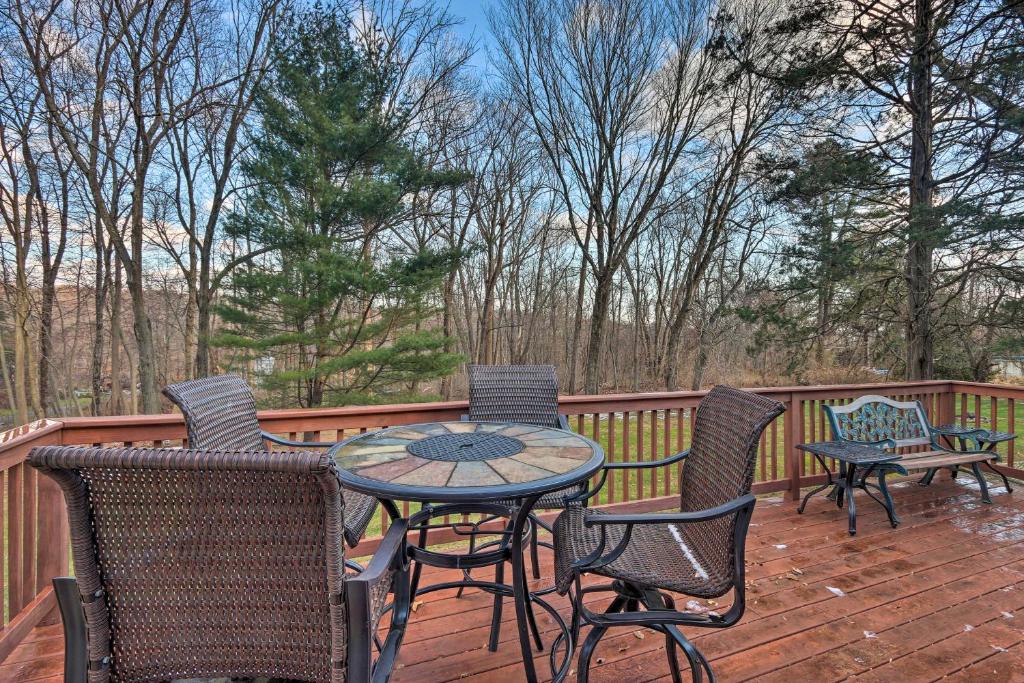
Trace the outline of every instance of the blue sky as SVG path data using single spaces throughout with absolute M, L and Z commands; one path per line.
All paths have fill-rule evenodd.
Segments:
M 456 30 L 463 38 L 472 39 L 477 46 L 477 52 L 474 56 L 472 63 L 481 73 L 486 66 L 487 57 L 486 51 L 490 36 L 486 14 L 488 8 L 491 4 L 491 0 L 451 0 L 449 6 L 450 14 L 463 22 Z

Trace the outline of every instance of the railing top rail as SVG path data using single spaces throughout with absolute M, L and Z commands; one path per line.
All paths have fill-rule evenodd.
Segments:
M 384 416 L 414 413 L 464 412 L 468 405 L 466 400 L 455 401 L 400 404 L 351 406 L 307 409 L 296 408 L 261 410 L 259 416 L 261 420 L 276 421 L 300 420 L 312 417 L 345 418 L 370 414 Z M 749 391 L 772 397 L 784 397 L 795 393 L 806 399 L 814 394 L 839 392 L 852 393 L 867 391 L 891 393 L 912 390 L 939 392 L 950 387 L 951 382 L 934 380 L 913 382 L 771 387 L 750 388 Z M 563 407 L 582 411 L 596 404 L 606 409 L 613 404 L 665 403 L 674 405 L 698 400 L 707 394 L 706 390 L 693 391 L 655 392 L 560 396 L 559 401 Z M 167 426 L 174 427 L 182 424 L 181 414 L 96 417 L 71 417 L 60 420 L 68 429 L 91 429 L 115 427 Z M 1008 388 L 1002 385 L 976 385 L 980 387 Z
M 61 431 L 63 426 L 62 421 L 45 419 L 33 422 L 26 425 L 22 425 L 0 433 L 0 454 L 23 448 L 32 444 L 42 438 Z

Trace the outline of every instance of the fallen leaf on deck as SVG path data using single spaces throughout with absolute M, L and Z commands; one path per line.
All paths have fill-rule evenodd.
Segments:
M 990 645 L 990 647 L 991 647 L 998 652 L 1000 652 L 1004 653 L 1008 651 L 1006 648 L 1000 646 L 994 645 Z
M 1000 614 L 1006 619 L 1010 619 L 1014 618 L 1014 614 L 1009 612 L 1004 611 Z
M 827 590 L 828 590 L 838 597 L 845 597 L 846 593 L 839 588 L 836 587 L 826 586 Z
M 878 637 L 876 633 L 871 631 L 865 630 L 866 631 L 863 631 L 865 639 L 877 639 Z
M 634 631 L 633 634 L 637 639 L 642 640 L 645 638 L 645 634 L 641 631 Z
M 784 544 L 776 544 L 774 547 L 777 549 L 786 549 L 788 546 Z
M 964 627 L 963 631 L 965 632 L 969 632 L 974 630 L 974 629 L 973 625 L 969 624 L 965 624 Z
M 414 601 L 411 605 L 411 610 L 412 612 L 416 612 L 423 603 L 421 602 L 423 601 Z

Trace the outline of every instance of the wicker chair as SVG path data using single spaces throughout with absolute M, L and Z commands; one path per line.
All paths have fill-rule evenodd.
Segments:
M 721 628 L 737 624 L 744 611 L 744 543 L 755 500 L 750 493 L 759 441 L 765 428 L 785 409 L 776 401 L 720 385 L 709 392 L 697 409 L 691 449 L 656 462 L 607 464 L 606 470 L 648 469 L 683 461 L 679 512 L 648 514 L 604 514 L 573 503 L 554 523 L 556 589 L 562 594 L 570 593 L 573 604 L 573 634 L 578 634 L 581 620 L 593 626 L 580 652 L 578 681 L 587 683 L 589 664 L 595 648 L 610 626 L 645 626 L 664 634 L 673 682 L 682 681 L 675 646 L 679 645 L 688 659 L 693 680 L 701 681 L 705 670 L 712 682 L 716 679 L 705 657 L 679 632 L 678 625 Z M 667 590 L 710 600 L 724 595 L 733 590 L 735 599 L 725 614 L 679 612 Z M 591 612 L 584 604 L 586 594 L 599 591 L 612 591 L 616 595 L 604 614 Z M 582 588 L 581 576 L 589 572 L 613 579 L 612 583 Z
M 169 385 L 163 389 L 163 394 L 182 410 L 186 423 L 189 447 L 199 449 L 262 451 L 269 453 L 268 442 L 294 449 L 328 448 L 334 445 L 328 442 L 300 442 L 283 439 L 260 429 L 257 417 L 255 400 L 249 385 L 239 376 L 230 374 L 196 379 Z M 346 509 L 344 537 L 350 547 L 356 546 L 368 527 L 376 511 L 378 502 L 374 497 L 345 489 L 344 494 Z
M 326 454 L 313 452 L 213 451 L 169 449 L 45 447 L 32 450 L 28 462 L 62 486 L 67 504 L 76 578 L 53 579 L 65 629 L 65 681 L 71 683 L 135 682 L 216 677 L 271 677 L 324 683 L 387 682 L 405 630 L 409 612 L 409 580 L 404 521 L 393 524 L 366 570 L 356 577 L 345 575 L 342 533 L 344 506 L 336 467 Z M 374 663 L 373 638 L 389 592 L 395 595 L 388 634 Z
M 470 365 L 468 369 L 469 381 L 469 413 L 463 416 L 463 420 L 517 423 L 570 430 L 567 418 L 558 412 L 558 387 L 555 369 L 552 365 Z M 535 504 L 534 509 L 564 509 L 568 500 L 578 499 L 586 493 L 586 483 L 558 490 L 544 495 Z M 540 541 L 535 531 L 530 538 L 531 560 L 534 578 L 540 578 L 538 546 L 554 547 L 549 543 Z M 550 532 L 553 528 L 535 515 L 530 515 L 534 529 L 543 528 Z M 510 507 L 515 501 L 505 501 Z

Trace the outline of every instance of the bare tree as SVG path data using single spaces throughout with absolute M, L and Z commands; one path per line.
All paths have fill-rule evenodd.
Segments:
M 707 124 L 701 113 L 713 93 L 707 77 L 712 63 L 706 46 L 709 3 L 675 2 L 568 0 L 506 0 L 491 17 L 503 60 L 499 66 L 504 81 L 522 109 L 530 114 L 535 133 L 553 169 L 568 224 L 594 282 L 584 386 L 589 393 L 599 389 L 605 328 L 614 280 L 639 235 L 674 202 L 663 190 L 687 147 Z
M 145 210 L 151 170 L 170 131 L 182 121 L 194 115 L 205 91 L 195 91 L 182 100 L 168 101 L 165 90 L 170 73 L 182 63 L 192 29 L 216 18 L 218 8 L 209 3 L 171 0 L 96 0 L 89 2 L 16 2 L 5 5 L 2 16 L 16 27 L 51 124 L 89 188 L 91 206 L 124 270 L 125 281 L 131 301 L 143 411 L 160 412 L 153 331 L 146 300 L 144 250 L 148 222 Z

